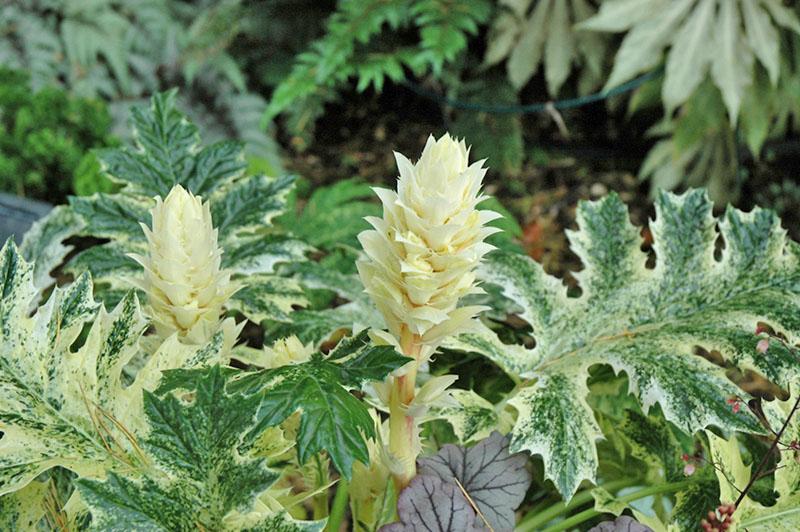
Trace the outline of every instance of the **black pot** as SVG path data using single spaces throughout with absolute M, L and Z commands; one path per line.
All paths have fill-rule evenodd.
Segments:
M 5 242 L 8 237 L 13 235 L 17 243 L 20 243 L 25 232 L 29 229 L 33 222 L 46 214 L 51 210 L 52 206 L 44 202 L 16 196 L 0 193 L 0 247 Z

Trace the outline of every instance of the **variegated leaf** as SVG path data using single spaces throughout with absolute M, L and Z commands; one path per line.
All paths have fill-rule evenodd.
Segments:
M 263 530 L 267 523 L 280 524 L 287 530 L 314 530 L 319 523 L 299 523 L 265 509 L 258 499 L 280 476 L 280 472 L 269 469 L 264 458 L 255 457 L 243 440 L 256 423 L 259 397 L 225 392 L 226 378 L 218 365 L 203 372 L 190 394 L 179 397 L 169 394 L 163 398 L 144 392 L 145 419 L 150 429 L 141 446 L 155 466 L 147 470 L 143 476 L 111 473 L 105 481 L 82 479 L 77 482 L 78 488 L 92 515 L 92 528 L 96 530 L 243 530 L 242 521 L 255 521 L 250 529 Z M 240 526 L 230 526 L 231 521 Z
M 73 247 L 61 243 L 66 239 L 78 233 L 83 227 L 83 221 L 71 210 L 64 206 L 58 206 L 49 212 L 46 216 L 35 222 L 25 235 L 19 251 L 27 261 L 34 263 L 34 283 L 37 288 L 42 290 L 52 284 L 51 271 L 61 264 L 66 256 L 72 251 Z
M 9 241 L 0 251 L 0 415 L 0 495 L 19 490 L 41 473 L 55 466 L 62 466 L 84 476 L 104 476 L 106 471 L 130 467 L 138 461 L 135 439 L 142 431 L 142 392 L 156 387 L 162 369 L 200 365 L 218 360 L 222 342 L 221 333 L 208 345 L 201 348 L 184 346 L 174 337 L 168 340 L 149 358 L 132 383 L 124 387 L 122 380 L 122 369 L 139 351 L 139 341 L 147 326 L 134 295 L 129 293 L 110 314 L 93 300 L 91 276 L 84 274 L 68 287 L 55 289 L 46 304 L 30 316 L 29 303 L 39 295 L 33 284 L 33 266 L 21 257 L 13 242 Z M 88 327 L 85 339 L 81 334 Z
M 757 350 L 756 325 L 765 321 L 795 344 L 800 338 L 800 271 L 798 245 L 789 241 L 774 214 L 757 208 L 748 214 L 730 208 L 719 221 L 712 216 L 711 205 L 703 191 L 694 190 L 678 196 L 663 192 L 656 201 L 656 219 L 650 226 L 654 237 L 655 267 L 649 269 L 638 231 L 629 221 L 626 207 L 615 194 L 596 202 L 582 202 L 578 210 L 579 230 L 568 235 L 585 268 L 575 274 L 582 292 L 579 297 L 568 297 L 562 281 L 546 274 L 540 265 L 523 256 L 495 253 L 481 273 L 485 280 L 503 287 L 505 295 L 523 307 L 521 317 L 532 326 L 536 344 L 532 351 L 510 345 L 507 350 L 485 330 L 478 336 L 458 338 L 462 348 L 485 354 L 507 370 L 532 380 L 509 401 L 520 413 L 512 434 L 512 449 L 543 454 L 546 474 L 566 497 L 570 497 L 583 479 L 593 480 L 597 461 L 594 441 L 602 435 L 585 398 L 587 371 L 592 365 L 607 364 L 628 374 L 631 389 L 646 409 L 658 402 L 666 418 L 689 434 L 713 424 L 724 429 L 757 432 L 763 430 L 748 411 L 734 412 L 727 399 L 749 396 L 726 378 L 724 369 L 695 354 L 696 348 L 717 352 L 740 369 L 757 371 L 784 388 L 800 368 L 795 352 L 776 347 L 763 356 Z M 717 253 L 717 240 L 724 242 L 724 248 Z
M 356 331 L 366 328 L 384 329 L 385 325 L 381 316 L 377 311 L 368 295 L 363 290 L 363 286 L 357 276 L 342 273 L 318 263 L 308 262 L 291 265 L 291 271 L 295 277 L 306 289 L 329 290 L 348 302 L 335 307 L 316 310 L 297 310 L 291 316 L 291 322 L 277 324 L 268 334 L 266 339 L 271 341 L 291 335 L 296 335 L 305 343 L 312 343 L 318 345 L 332 337 L 336 332 L 352 330 Z
M 48 483 L 44 482 L 33 481 L 18 491 L 0 497 L 0 530 L 8 532 L 28 532 L 41 529 L 38 526 L 46 514 L 45 502 L 49 488 Z
M 166 196 L 174 185 L 178 184 L 198 195 L 207 195 L 223 185 L 243 175 L 246 165 L 240 144 L 235 142 L 221 142 L 202 148 L 197 127 L 190 123 L 176 107 L 176 90 L 154 95 L 148 108 L 131 108 L 131 123 L 134 133 L 135 148 L 102 150 L 99 157 L 105 171 L 112 180 L 124 186 L 127 194 L 147 197 Z
M 265 320 L 290 321 L 289 315 L 295 305 L 304 306 L 307 302 L 300 284 L 292 279 L 275 275 L 259 274 L 247 276 L 245 285 L 233 295 L 227 306 L 229 310 L 239 311 L 254 323 L 259 323 Z
M 446 420 L 451 426 L 460 443 L 464 444 L 487 438 L 494 431 L 508 432 L 510 425 L 506 426 L 506 420 L 502 413 L 498 413 L 494 405 L 471 390 L 454 389 L 449 392 L 455 403 L 433 408 L 432 416 Z
M 611 89 L 656 66 L 666 54 L 666 73 L 662 90 L 664 105 L 669 112 L 686 102 L 707 76 L 710 63 L 712 77 L 726 103 L 731 122 L 736 122 L 744 89 L 754 83 L 754 57 L 765 68 L 773 85 L 777 84 L 780 75 L 779 54 L 782 29 L 798 31 L 800 27 L 795 14 L 778 0 L 608 0 L 601 3 L 599 13 L 579 26 L 587 31 L 627 32 L 616 55 L 613 69 L 604 88 Z

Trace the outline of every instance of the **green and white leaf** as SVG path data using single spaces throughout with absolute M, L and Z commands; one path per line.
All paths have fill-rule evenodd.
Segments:
M 92 528 L 96 530 L 242 530 L 228 526 L 228 521 L 258 520 L 257 528 L 278 521 L 289 530 L 303 530 L 300 524 L 264 509 L 257 498 L 280 478 L 280 472 L 267 468 L 265 459 L 252 456 L 243 438 L 255 426 L 259 397 L 225 392 L 226 378 L 218 365 L 201 372 L 189 399 L 168 394 L 163 399 L 144 391 L 144 408 L 149 430 L 142 446 L 153 466 L 142 477 L 111 473 L 105 481 L 81 479 L 76 484 L 92 515 Z
M 357 275 L 342 273 L 319 263 L 309 262 L 293 264 L 290 270 L 297 281 L 307 289 L 331 291 L 347 302 L 332 308 L 295 310 L 291 316 L 291 321 L 278 324 L 267 333 L 267 341 L 273 341 L 294 334 L 304 343 L 312 343 L 318 346 L 340 331 L 360 331 L 366 328 L 385 329 L 385 323 L 369 297 L 363 290 L 363 286 Z
M 63 262 L 64 258 L 72 251 L 73 246 L 65 245 L 63 241 L 79 232 L 83 227 L 83 221 L 71 210 L 63 206 L 57 206 L 42 218 L 34 223 L 24 236 L 20 249 L 22 256 L 28 261 L 34 263 L 34 284 L 39 290 L 43 290 L 53 282 L 50 273 Z
M 512 435 L 512 451 L 526 450 L 543 455 L 546 476 L 554 481 L 560 492 L 569 498 L 583 479 L 593 480 L 597 462 L 595 440 L 602 436 L 592 411 L 586 403 L 588 368 L 603 363 L 628 374 L 631 392 L 639 398 L 645 411 L 658 402 L 667 420 L 689 434 L 713 425 L 725 430 L 764 431 L 750 412 L 734 413 L 726 399 L 748 395 L 726 378 L 724 370 L 693 353 L 696 346 L 720 353 L 739 369 L 756 371 L 785 388 L 800 369 L 794 354 L 777 349 L 762 357 L 755 348 L 759 338 L 754 334 L 758 321 L 768 323 L 794 343 L 800 336 L 800 271 L 798 245 L 789 241 L 773 213 L 759 209 L 746 213 L 729 208 L 720 221 L 711 216 L 712 205 L 702 190 L 692 190 L 681 196 L 661 192 L 656 201 L 656 220 L 649 226 L 654 237 L 655 268 L 646 267 L 647 256 L 642 250 L 639 229 L 630 224 L 626 207 L 615 194 L 596 202 L 582 202 L 577 211 L 578 231 L 567 234 L 585 269 L 574 274 L 583 293 L 578 297 L 568 297 L 565 286 L 528 257 L 494 252 L 481 272 L 483 279 L 503 287 L 505 295 L 522 306 L 521 318 L 532 326 L 537 347 L 528 351 L 527 366 L 521 365 L 526 359 L 519 346 L 511 346 L 509 355 L 499 358 L 500 341 L 489 342 L 490 350 L 473 341 L 470 349 L 500 361 L 513 360 L 518 374 L 531 382 L 508 401 L 519 413 Z M 719 258 L 715 258 L 716 242 L 720 238 L 726 243 Z
M 147 327 L 134 294 L 128 294 L 110 314 L 93 299 L 91 277 L 86 273 L 66 288 L 56 288 L 46 303 L 30 316 L 29 305 L 39 297 L 33 282 L 34 267 L 22 258 L 13 242 L 8 241 L 0 252 L 0 411 L 0 429 L 4 434 L 0 442 L 0 494 L 16 492 L 42 473 L 58 465 L 83 476 L 104 476 L 106 471 L 129 467 L 138 462 L 134 439 L 142 430 L 142 391 L 155 388 L 162 369 L 196 366 L 219 360 L 223 337 L 219 333 L 210 344 L 201 348 L 184 346 L 174 337 L 168 340 L 149 358 L 132 383 L 123 385 L 122 369 L 139 351 L 139 341 Z M 79 339 L 86 328 L 85 341 Z
M 383 380 L 387 374 L 407 363 L 409 359 L 400 355 L 390 346 L 371 346 L 367 330 L 353 337 L 345 339 L 326 357 L 316 352 L 308 362 L 251 372 L 239 373 L 231 378 L 228 388 L 233 392 L 255 398 L 258 402 L 257 421 L 249 436 L 255 438 L 268 427 L 276 426 L 297 411 L 302 412 L 296 440 L 298 458 L 301 464 L 320 451 L 326 451 L 335 467 L 349 479 L 354 461 L 369 463 L 369 455 L 365 438 L 375 438 L 375 427 L 366 405 L 350 393 L 348 389 L 360 389 L 365 382 Z M 174 370 L 167 373 L 159 390 L 161 394 L 177 389 L 191 389 L 203 374 L 202 370 Z
M 38 526 L 44 517 L 46 512 L 45 501 L 50 487 L 47 482 L 32 481 L 26 486 L 18 491 L 0 497 L 0 530 L 11 532 L 25 532 L 39 530 Z
M 228 310 L 238 311 L 256 323 L 269 319 L 287 322 L 291 320 L 290 315 L 295 305 L 304 306 L 307 302 L 301 286 L 295 280 L 275 275 L 261 274 L 254 274 L 246 277 L 246 283 L 243 288 L 236 292 L 228 302 L 227 306 Z
M 508 415 L 503 412 L 498 412 L 494 405 L 471 390 L 452 389 L 449 393 L 455 404 L 451 404 L 434 407 L 432 411 L 432 417 L 441 418 L 445 420 L 451 425 L 459 443 L 466 444 L 487 438 L 494 430 L 505 434 L 510 430 L 512 423 Z
M 310 246 L 280 233 L 273 225 L 274 219 L 282 213 L 294 182 L 293 176 L 272 177 L 245 175 L 246 165 L 241 144 L 226 140 L 202 147 L 197 128 L 177 109 L 175 90 L 153 96 L 149 108 L 134 108 L 131 112 L 134 131 L 134 146 L 102 150 L 99 156 L 108 177 L 123 186 L 121 192 L 69 199 L 71 210 L 84 225 L 79 234 L 110 240 L 80 252 L 65 269 L 70 272 L 90 271 L 98 284 L 98 295 L 108 302 L 117 302 L 123 292 L 132 288 L 134 279 L 143 270 L 128 254 L 146 254 L 146 241 L 141 226 L 151 224 L 149 211 L 155 205 L 154 196 L 164 196 L 178 183 L 208 201 L 223 253 L 222 266 L 232 271 L 234 278 L 246 285 L 237 295 L 230 307 L 256 323 L 266 319 L 286 320 L 291 307 L 303 305 L 305 301 L 295 282 L 274 275 L 277 264 L 304 261 Z

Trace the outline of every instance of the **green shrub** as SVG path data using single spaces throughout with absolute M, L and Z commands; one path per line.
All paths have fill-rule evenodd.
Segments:
M 15 194 L 43 199 L 56 203 L 61 202 L 73 190 L 79 194 L 89 194 L 101 190 L 107 190 L 110 183 L 99 174 L 99 166 L 92 155 L 85 155 L 91 148 L 113 145 L 114 141 L 110 133 L 112 119 L 105 105 L 100 101 L 77 98 L 58 88 L 44 88 L 36 92 L 29 90 L 28 76 L 22 72 L 4 69 L 0 73 L 0 161 L 0 189 Z

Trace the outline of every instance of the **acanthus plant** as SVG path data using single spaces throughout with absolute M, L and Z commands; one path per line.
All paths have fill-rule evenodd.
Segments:
M 120 186 L 119 192 L 75 199 L 32 228 L 20 251 L 9 241 L 0 254 L 0 529 L 305 530 L 338 529 L 349 505 L 353 530 L 512 530 L 522 507 L 519 530 L 564 530 L 625 512 L 652 529 L 696 529 L 710 509 L 726 509 L 719 517 L 751 530 L 798 506 L 799 469 L 772 456 L 774 449 L 796 452 L 796 418 L 780 438 L 769 432 L 792 415 L 798 379 L 800 252 L 769 211 L 729 211 L 718 221 L 703 191 L 658 196 L 651 258 L 617 195 L 578 206 L 578 229 L 569 235 L 584 269 L 576 273 L 578 296 L 530 259 L 509 251 L 494 251 L 486 241 L 495 212 L 481 207 L 483 162 L 469 164 L 466 144 L 447 135 L 430 139 L 416 164 L 398 155 L 398 191 L 378 190 L 384 212 L 360 238 L 366 251 L 357 262 L 350 252 L 307 253 L 313 248 L 274 223 L 283 210 L 292 179 L 245 175 L 239 145 L 224 142 L 201 148 L 194 128 L 175 108 L 171 93 L 134 114 L 137 146 L 100 153 L 107 175 Z M 477 353 L 492 362 L 483 380 L 501 380 L 510 386 L 466 388 L 439 359 L 472 357 Z M 744 461 L 780 462 L 780 470 L 757 468 L 758 477 L 730 516 L 730 495 L 715 472 L 740 484 L 747 475 L 732 433 L 747 446 Z M 50 271 L 65 259 L 73 283 L 54 288 L 41 306 Z M 349 301 L 331 308 L 300 309 L 321 291 L 332 291 Z M 506 323 L 508 313 L 520 317 L 531 331 Z M 780 497 L 771 497 L 762 482 L 773 482 Z M 527 346 L 513 343 L 528 334 Z

